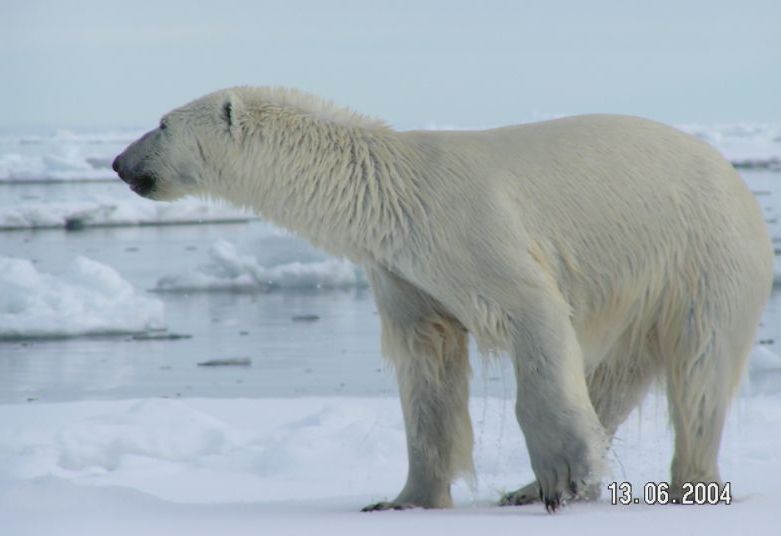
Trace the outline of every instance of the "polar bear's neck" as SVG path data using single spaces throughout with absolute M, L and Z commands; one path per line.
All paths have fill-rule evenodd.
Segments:
M 410 235 L 412 222 L 425 222 L 425 214 L 418 195 L 418 178 L 413 170 L 420 170 L 416 153 L 391 129 L 381 124 L 327 120 L 293 107 L 267 106 L 256 110 L 258 131 L 247 131 L 245 150 L 249 156 L 229 196 L 232 201 L 248 206 L 275 223 L 296 232 L 329 252 L 359 260 L 380 251 L 385 256 L 397 250 Z

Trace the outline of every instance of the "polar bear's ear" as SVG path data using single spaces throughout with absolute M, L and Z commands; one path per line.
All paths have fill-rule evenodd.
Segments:
M 241 103 L 237 96 L 229 92 L 222 103 L 220 111 L 222 119 L 226 125 L 228 131 L 232 137 L 236 137 L 239 132 L 239 123 L 238 119 L 241 107 Z

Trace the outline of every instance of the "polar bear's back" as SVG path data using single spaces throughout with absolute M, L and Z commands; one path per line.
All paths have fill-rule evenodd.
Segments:
M 640 118 L 606 115 L 589 115 L 483 131 L 459 132 L 411 132 L 403 134 L 424 151 L 426 163 L 420 180 L 432 188 L 427 197 L 445 197 L 439 208 L 453 229 L 472 229 L 469 233 L 448 236 L 448 243 L 472 251 L 484 251 L 485 237 L 509 261 L 529 266 L 529 255 L 551 273 L 577 317 L 635 316 L 639 302 L 645 302 L 649 311 L 658 300 L 676 300 L 680 315 L 689 308 L 697 293 L 712 292 L 722 303 L 733 303 L 742 296 L 766 294 L 772 278 L 772 250 L 759 206 L 733 167 L 713 148 L 694 137 L 667 126 Z M 528 251 L 513 251 L 514 244 L 528 244 Z M 607 336 L 600 329 L 594 337 Z
M 754 235 L 764 227 L 760 210 L 751 193 L 729 162 L 715 149 L 701 140 L 665 125 L 635 117 L 604 115 L 589 115 L 497 130 L 486 134 L 503 144 L 515 144 L 514 154 L 507 162 L 501 157 L 512 153 L 508 147 L 494 154 L 495 161 L 507 167 L 506 171 L 496 170 L 498 181 L 509 189 L 508 195 L 524 196 L 538 209 L 524 224 L 533 226 L 567 222 L 569 214 L 578 214 L 572 232 L 582 228 L 584 223 L 594 232 L 610 235 L 618 228 L 633 233 L 649 233 L 663 240 L 668 232 L 681 236 L 673 227 L 705 226 L 715 230 L 720 224 L 741 227 L 740 235 Z M 508 181 L 506 177 L 505 172 L 517 180 Z
M 586 234 L 594 247 L 603 239 L 629 232 L 632 240 L 621 240 L 624 245 L 635 243 L 645 234 L 650 241 L 685 242 L 681 229 L 690 229 L 702 239 L 724 226 L 743 238 L 765 237 L 765 227 L 759 206 L 737 172 L 717 150 L 695 137 L 665 125 L 636 117 L 613 115 L 587 115 L 481 131 L 452 131 L 410 132 L 405 134 L 425 149 L 426 157 L 422 180 L 437 190 L 431 195 L 466 196 L 481 212 L 481 219 L 493 213 L 500 214 L 507 224 L 505 210 L 514 211 L 513 220 L 531 235 L 569 237 Z
M 695 137 L 663 124 L 632 116 L 593 114 L 479 131 L 423 131 L 404 133 L 409 136 L 416 137 L 435 152 L 449 153 L 446 158 L 460 163 L 471 181 L 482 182 L 498 176 L 499 184 L 533 189 L 540 187 L 535 194 L 545 196 L 547 192 L 558 202 L 571 186 L 580 194 L 607 189 L 627 190 L 633 189 L 651 196 L 687 187 L 700 187 L 706 184 L 723 187 L 730 185 L 746 190 L 737 174 L 717 150 Z M 507 173 L 518 180 L 508 181 Z

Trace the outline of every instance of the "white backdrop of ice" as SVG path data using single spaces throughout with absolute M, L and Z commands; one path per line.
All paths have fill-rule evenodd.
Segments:
M 210 261 L 183 274 L 168 275 L 160 278 L 154 290 L 162 292 L 184 292 L 202 290 L 260 290 L 283 289 L 348 288 L 366 286 L 366 279 L 361 270 L 350 262 L 342 259 L 328 258 L 324 256 L 269 265 L 263 264 L 253 255 L 239 253 L 235 245 L 225 240 L 220 240 L 213 244 L 209 251 Z M 292 244 L 295 239 L 288 237 L 286 241 Z
M 162 302 L 154 298 L 137 294 L 132 286 L 113 268 L 84 257 L 77 257 L 63 274 L 57 276 L 39 271 L 31 261 L 23 259 L 0 257 L 0 338 L 71 337 L 69 336 L 142 332 L 163 327 L 164 310 Z

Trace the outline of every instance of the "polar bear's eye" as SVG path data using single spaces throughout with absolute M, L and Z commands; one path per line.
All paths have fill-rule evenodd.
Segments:
M 165 121 L 161 121 L 159 126 L 160 130 L 165 130 L 167 127 L 167 123 Z

